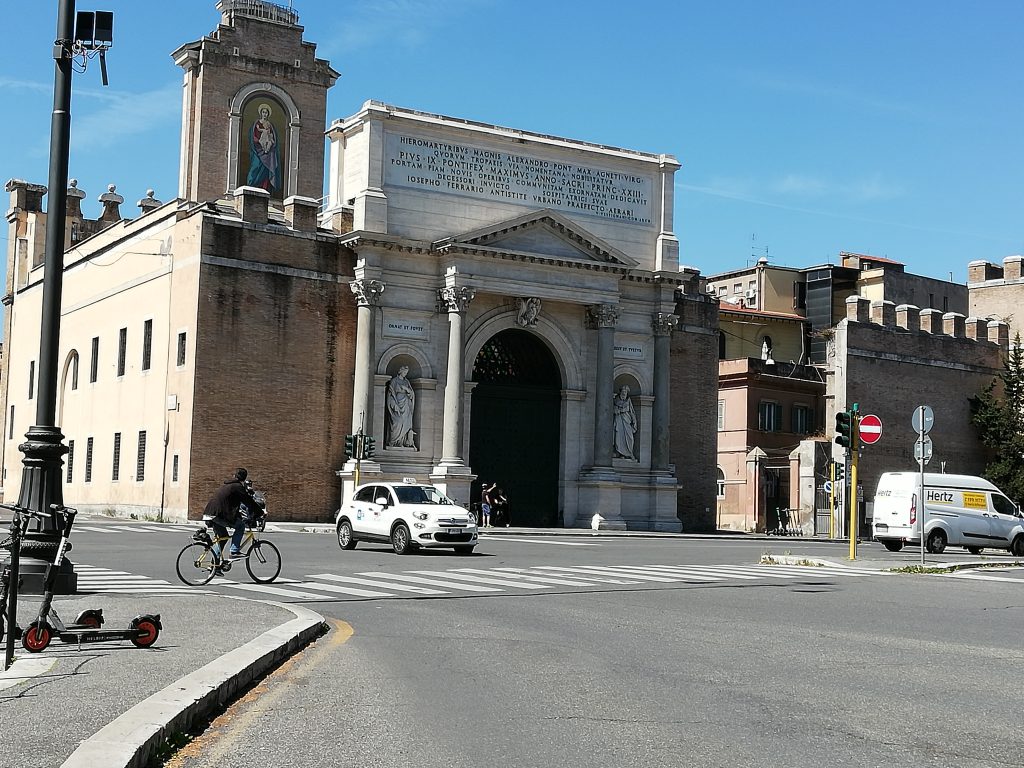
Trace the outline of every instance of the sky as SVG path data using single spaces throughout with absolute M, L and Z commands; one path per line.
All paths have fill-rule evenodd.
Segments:
M 765 256 L 774 264 L 797 267 L 836 262 L 842 250 L 902 261 L 908 272 L 966 283 L 967 263 L 1024 253 L 1024 75 L 1020 42 L 1024 5 L 1020 0 L 863 0 L 859 2 L 708 0 L 589 0 L 292 0 L 309 40 L 341 75 L 328 99 L 328 122 L 354 114 L 368 98 L 416 110 L 676 157 L 675 232 L 680 242 L 680 262 L 709 275 L 746 266 Z M 97 60 L 74 77 L 70 174 L 87 193 L 85 215 L 99 217 L 98 196 L 114 183 L 130 218 L 149 187 L 164 202 L 177 196 L 182 72 L 169 57 L 174 48 L 213 32 L 219 18 L 214 1 L 79 0 L 77 10 L 113 10 L 115 44 L 106 57 L 110 86 L 102 87 Z M 0 97 L 6 105 L 0 125 L 0 178 L 47 183 L 57 0 L 1 0 L 8 40 L 0 57 Z

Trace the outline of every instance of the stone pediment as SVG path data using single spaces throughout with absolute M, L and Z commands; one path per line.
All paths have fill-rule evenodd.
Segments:
M 438 249 L 457 248 L 519 254 L 533 258 L 544 257 L 556 260 L 571 260 L 585 262 L 595 262 L 629 268 L 638 266 L 638 262 L 584 229 L 568 218 L 550 209 L 543 209 L 519 217 L 438 241 L 433 244 Z

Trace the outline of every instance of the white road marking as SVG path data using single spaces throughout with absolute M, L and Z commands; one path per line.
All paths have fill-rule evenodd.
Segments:
M 379 572 L 362 572 L 360 575 L 392 580 L 406 581 L 417 584 L 423 584 L 443 587 L 463 591 L 492 593 L 502 591 L 496 588 L 456 583 L 439 579 L 429 579 L 416 576 L 412 576 Z
M 307 577 L 310 579 L 324 579 L 334 581 L 367 585 L 381 587 L 397 591 L 429 595 L 436 595 L 447 594 L 446 592 L 422 587 L 403 584 L 383 583 L 377 580 L 363 579 L 355 577 L 350 577 L 331 574 L 315 574 Z

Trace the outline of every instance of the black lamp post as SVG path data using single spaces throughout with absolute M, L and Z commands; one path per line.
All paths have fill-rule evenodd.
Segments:
M 63 442 L 64 436 L 55 423 L 57 395 L 60 319 L 65 243 L 73 57 L 99 53 L 101 64 L 105 65 L 103 56 L 112 39 L 112 13 L 78 13 L 76 30 L 75 0 L 58 0 L 57 37 L 53 47 L 55 64 L 54 99 L 51 126 L 47 216 L 45 233 L 44 266 L 38 374 L 38 394 L 35 424 L 26 432 L 26 441 L 18 447 L 25 454 L 18 505 L 49 514 L 53 505 L 63 505 L 62 480 L 63 456 L 69 451 Z M 60 523 L 54 515 L 34 522 L 23 543 L 21 567 L 23 571 L 22 590 L 40 593 L 46 564 L 54 558 L 60 537 Z M 66 560 L 57 578 L 56 591 L 60 594 L 73 594 L 77 587 L 77 578 L 70 563 Z M 105 84 L 106 72 L 103 65 L 103 79 Z

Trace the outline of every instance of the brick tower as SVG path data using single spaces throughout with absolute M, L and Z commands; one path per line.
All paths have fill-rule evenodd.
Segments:
M 219 0 L 216 5 L 222 16 L 219 26 L 208 36 L 180 47 L 171 56 L 185 70 L 184 81 L 179 197 L 193 202 L 217 199 L 243 185 L 267 190 L 272 204 L 294 195 L 317 199 L 322 198 L 327 91 L 339 76 L 325 60 L 316 58 L 316 45 L 303 41 L 296 11 L 264 0 Z

